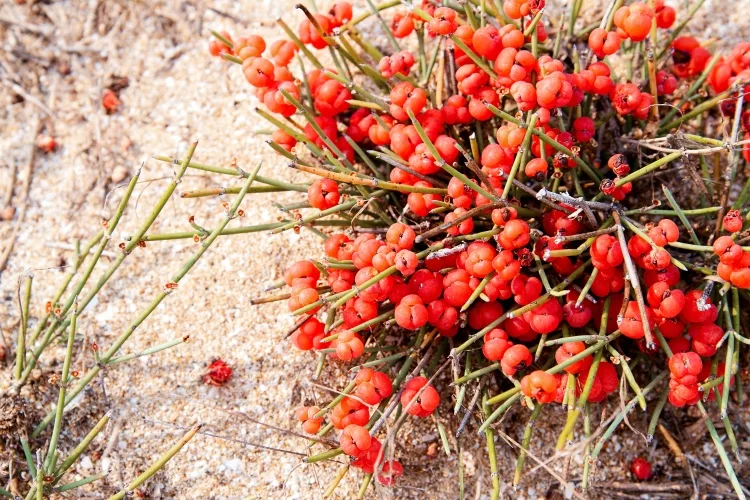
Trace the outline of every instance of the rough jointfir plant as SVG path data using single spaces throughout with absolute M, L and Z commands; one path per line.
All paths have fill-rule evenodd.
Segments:
M 499 497 L 500 484 L 495 437 L 501 418 L 510 410 L 528 420 L 521 440 L 505 439 L 518 460 L 512 484 L 521 483 L 527 458 L 558 460 L 572 453 L 583 454 L 584 467 L 574 487 L 586 491 L 603 446 L 627 417 L 631 427 L 648 422 L 644 433 L 651 441 L 666 405 L 678 420 L 697 408 L 736 495 L 745 496 L 726 446 L 739 458 L 737 410 L 745 403 L 742 373 L 747 367 L 747 319 L 741 312 L 750 300 L 749 179 L 742 170 L 750 155 L 750 114 L 744 94 L 750 79 L 750 41 L 720 50 L 690 33 L 690 21 L 704 2 L 697 0 L 689 10 L 660 1 L 608 1 L 588 27 L 579 18 L 583 1 L 567 2 L 564 13 L 542 0 L 469 1 L 461 2 L 388 0 L 360 11 L 341 1 L 318 13 L 298 4 L 304 19 L 296 29 L 279 19 L 280 39 L 213 32 L 209 53 L 237 65 L 257 97 L 257 113 L 273 127 L 267 143 L 279 156 L 279 163 L 311 175 L 308 183 L 288 183 L 231 166 L 212 166 L 185 158 L 155 157 L 181 167 L 173 185 L 190 168 L 241 180 L 243 185 L 183 192 L 184 198 L 238 194 L 224 221 L 210 232 L 194 224 L 184 233 L 150 233 L 151 218 L 125 245 L 110 274 L 137 247 L 153 242 L 192 237 L 201 248 L 135 322 L 76 384 L 62 383 L 59 409 L 84 389 L 105 365 L 121 360 L 114 355 L 219 235 L 310 230 L 323 239 L 306 260 L 288 263 L 283 279 L 270 284 L 267 291 L 285 288 L 253 303 L 285 300 L 296 324 L 285 342 L 318 356 L 313 378 L 332 365 L 349 368 L 333 399 L 306 406 L 289 415 L 315 446 L 306 463 L 348 457 L 326 492 L 329 497 L 351 469 L 361 470 L 360 499 L 373 487 L 408 485 L 410 461 L 396 445 L 403 422 L 416 419 L 435 426 L 446 453 L 452 453 L 468 424 L 486 436 L 493 498 Z M 28 333 L 24 319 L 17 347 L 16 387 L 21 387 L 47 345 L 75 327 L 75 301 L 89 273 L 62 303 L 63 289 L 35 333 Z M 285 207 L 280 222 L 225 228 L 245 193 L 298 191 L 300 200 Z M 544 411 L 566 416 L 555 443 L 533 441 L 534 425 Z M 101 254 L 119 218 L 118 214 L 91 244 Z M 631 471 L 641 481 L 653 476 L 648 462 L 638 457 Z M 35 429 L 35 438 L 63 417 L 50 413 Z M 378 45 L 359 31 L 366 23 L 383 34 Z M 212 367 L 208 380 L 219 384 L 228 377 L 223 367 Z M 78 300 L 82 311 L 107 280 Z M 59 473 L 53 444 L 45 470 Z M 53 475 L 50 486 L 41 481 L 34 491 L 51 491 L 60 477 Z M 637 421 L 630 413 L 637 406 L 649 416 Z M 458 485 L 463 496 L 463 467 L 457 468 Z
M 355 374 L 341 382 L 341 395 L 319 410 L 299 409 L 305 431 L 340 432 L 340 448 L 321 451 L 307 463 L 349 454 L 351 467 L 365 472 L 359 495 L 363 498 L 374 474 L 387 487 L 409 478 L 408 459 L 393 447 L 405 418 L 432 418 L 448 454 L 453 446 L 445 429 L 461 432 L 478 404 L 483 410 L 478 432 L 487 433 L 491 472 L 498 475 L 493 427 L 514 405 L 530 419 L 522 443 L 515 443 L 518 462 L 513 484 L 521 480 L 535 422 L 542 412 L 568 412 L 555 447 L 585 453 L 580 490 L 590 487 L 590 471 L 608 438 L 636 405 L 650 413 L 649 441 L 667 400 L 676 415 L 697 404 L 737 496 L 745 495 L 705 404 L 716 405 L 729 446 L 740 459 L 731 408 L 744 402 L 741 375 L 749 342 L 740 310 L 750 298 L 750 249 L 747 245 L 749 177 L 741 189 L 734 188 L 750 155 L 750 110 L 744 110 L 744 86 L 750 76 L 750 43 L 741 42 L 721 55 L 687 31 L 701 1 L 688 11 L 656 2 L 609 2 L 594 26 L 579 27 L 580 1 L 569 2 L 564 16 L 547 16 L 545 0 L 466 1 L 461 4 L 424 0 L 415 3 L 387 1 L 358 13 L 345 1 L 317 13 L 298 5 L 305 17 L 296 32 L 280 19 L 284 37 L 270 44 L 255 35 L 237 37 L 215 33 L 209 51 L 239 65 L 261 104 L 256 111 L 275 128 L 268 143 L 288 166 L 312 175 L 310 187 L 284 186 L 279 189 L 307 191 L 292 220 L 274 225 L 273 232 L 311 229 L 325 241 L 307 260 L 289 263 L 283 285 L 289 287 L 288 308 L 298 321 L 290 341 L 300 349 L 318 351 L 317 377 L 328 364 L 347 364 Z M 606 405 L 619 392 L 620 404 L 592 430 L 594 405 Z M 366 22 L 379 24 L 386 46 L 373 44 L 358 30 Z M 632 471 L 639 480 L 652 476 L 649 463 L 639 458 Z M 206 171 L 244 176 L 244 172 L 191 164 Z M 660 174 L 667 169 L 684 181 L 680 186 Z M 448 406 L 466 415 L 454 420 Z M 493 499 L 500 492 L 493 478 Z

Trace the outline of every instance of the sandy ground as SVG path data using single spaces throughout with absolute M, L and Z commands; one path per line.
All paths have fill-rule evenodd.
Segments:
M 24 218 L 0 223 L 0 235 L 5 246 L 18 226 L 18 237 L 6 269 L 0 277 L 0 326 L 9 337 L 17 319 L 16 287 L 19 275 L 33 272 L 32 326 L 63 279 L 63 267 L 73 260 L 72 245 L 97 231 L 102 217 L 110 216 L 123 193 L 113 181 L 126 170 L 128 178 L 143 162 L 142 180 L 109 248 L 110 252 L 144 220 L 174 169 L 149 158 L 153 154 L 182 155 L 191 141 L 199 141 L 195 160 L 225 166 L 234 158 L 245 170 L 264 159 L 263 174 L 285 180 L 304 179 L 287 168 L 253 131 L 265 126 L 252 111 L 257 102 L 237 68 L 207 55 L 208 28 L 247 30 L 275 39 L 278 31 L 269 22 L 281 15 L 295 26 L 299 18 L 290 0 L 133 2 L 92 0 L 39 3 L 32 8 L 7 3 L 0 7 L 1 75 L 0 194 L 4 193 L 14 168 L 19 173 L 12 205 L 20 208 L 38 121 L 60 143 L 57 153 L 36 156 Z M 108 408 L 114 420 L 76 468 L 76 478 L 111 469 L 109 476 L 89 490 L 94 498 L 108 496 L 137 475 L 194 422 L 205 422 L 204 431 L 221 437 L 199 435 L 140 492 L 153 498 L 319 498 L 342 463 L 302 466 L 299 455 L 261 449 L 256 444 L 305 454 L 305 441 L 252 423 L 236 412 L 285 428 L 293 428 L 292 409 L 304 402 L 327 401 L 331 394 L 309 385 L 316 359 L 292 349 L 282 336 L 292 323 L 284 303 L 252 307 L 249 299 L 262 295 L 263 287 L 281 276 L 286 264 L 305 255 L 321 241 L 312 234 L 248 235 L 220 238 L 177 289 L 127 343 L 122 353 L 132 353 L 189 334 L 189 343 L 109 369 L 68 415 L 76 424 L 62 435 L 66 447 Z M 81 319 L 80 331 L 88 340 L 106 348 L 197 247 L 191 240 L 151 243 L 131 255 Z M 457 498 L 457 455 L 430 457 L 438 441 L 434 425 L 428 422 L 403 430 L 403 445 L 396 451 L 407 472 L 402 488 L 376 494 L 398 498 Z M 651 455 L 657 461 L 660 480 L 685 477 L 662 446 L 650 448 L 634 434 L 624 430 L 609 446 L 624 452 L 600 466 L 604 479 L 626 480 L 626 466 L 636 454 Z M 188 217 L 194 215 L 198 224 L 209 228 L 222 217 L 224 198 L 183 199 L 174 196 L 151 231 L 189 230 Z M 488 468 L 484 440 L 468 432 L 462 438 L 468 497 L 488 497 Z M 504 495 L 521 498 L 548 496 L 549 476 L 538 469 L 516 493 L 508 489 L 516 459 L 507 445 L 497 440 Z M 275 221 L 280 213 L 269 202 L 289 203 L 301 199 L 300 193 L 249 196 L 242 205 L 247 216 L 233 225 Z M 227 387 L 213 388 L 200 381 L 207 364 L 218 356 L 232 365 L 235 375 Z M 120 93 L 123 104 L 119 112 L 108 116 L 99 104 L 103 89 L 118 77 L 127 77 L 130 85 Z M 190 170 L 177 190 L 236 185 L 236 180 Z M 749 24 L 716 21 L 707 30 L 707 37 L 738 36 Z M 44 379 L 60 367 L 60 352 L 45 359 L 35 390 L 57 393 Z M 361 473 L 351 471 L 334 497 L 349 499 L 359 486 Z M 520 439 L 522 412 L 512 412 L 502 427 L 515 439 Z M 552 425 L 540 425 L 535 444 L 554 440 L 560 419 L 550 419 Z M 78 355 L 77 367 L 92 363 L 91 351 Z M 630 422 L 643 430 L 647 417 L 638 414 Z M 92 281 L 112 259 L 107 253 Z M 575 466 L 568 477 L 578 478 L 580 468 Z M 716 12 L 708 0 L 704 11 Z M 708 448 L 693 452 L 712 456 Z M 332 374 L 343 381 L 339 367 Z M 18 85 L 26 100 L 20 103 Z

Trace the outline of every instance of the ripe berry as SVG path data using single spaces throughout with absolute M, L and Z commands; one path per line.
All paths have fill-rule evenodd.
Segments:
M 469 312 L 469 326 L 476 330 L 481 330 L 501 317 L 504 311 L 502 304 L 498 302 L 488 302 L 480 301 L 473 305 Z
M 691 36 L 681 36 L 676 38 L 672 44 L 672 53 L 673 65 L 672 70 L 677 77 L 684 78 L 689 78 L 698 75 L 703 71 L 711 56 L 707 49 L 701 46 L 699 41 L 695 38 Z
M 716 345 L 720 342 L 724 335 L 724 330 L 716 324 L 710 323 L 699 323 L 691 325 L 688 332 L 692 340 L 692 348 L 694 352 L 703 357 L 711 357 L 716 353 L 717 349 Z
M 537 370 L 523 377 L 521 381 L 521 389 L 524 395 L 528 397 L 532 397 L 541 403 L 548 403 L 554 401 L 558 385 L 558 381 L 555 376 L 544 371 Z
M 414 32 L 414 20 L 408 13 L 402 12 L 396 12 L 393 17 L 390 26 L 392 34 L 397 38 L 403 38 Z
M 212 38 L 209 43 L 209 51 L 211 55 L 217 57 L 221 55 L 222 53 L 233 54 L 233 50 L 223 42 L 217 39 Z M 222 31 L 220 34 L 226 39 L 230 42 L 233 42 L 231 35 L 227 31 Z
M 351 3 L 347 2 L 337 2 L 329 9 L 328 13 L 333 20 L 335 26 L 340 26 L 346 23 L 352 19 L 353 11 Z
M 397 74 L 408 75 L 415 61 L 413 54 L 408 51 L 400 51 L 390 56 L 385 56 L 379 61 L 378 68 L 381 74 L 386 78 L 390 78 Z
M 355 276 L 355 284 L 359 290 L 358 296 L 364 300 L 372 302 L 381 302 L 387 299 L 389 293 L 396 282 L 394 276 L 386 276 L 379 280 L 371 286 L 365 288 L 363 285 L 367 282 L 375 278 L 379 271 L 373 266 L 367 266 L 359 270 Z
M 370 474 L 374 473 L 374 465 L 383 463 L 384 453 L 383 447 L 379 440 L 375 437 L 371 437 L 371 445 L 364 454 L 353 461 L 351 465 L 363 471 L 363 473 Z
M 419 295 L 412 294 L 404 297 L 395 309 L 395 317 L 396 321 L 400 326 L 409 330 L 416 330 L 427 323 L 428 317 L 427 309 Z
M 343 312 L 344 326 L 350 328 L 359 325 L 376 317 L 378 313 L 378 306 L 376 302 L 367 301 L 360 297 L 351 300 L 346 303 Z
M 304 322 L 291 336 L 292 343 L 299 349 L 305 351 L 310 350 L 314 348 L 314 339 L 324 333 L 325 325 L 315 318 L 313 317 Z
M 616 238 L 609 234 L 605 234 L 597 237 L 590 248 L 590 252 L 594 266 L 601 270 L 605 270 L 619 266 L 623 263 L 624 258 L 620 244 Z
M 244 37 L 240 37 L 234 45 L 234 53 L 244 61 L 249 58 L 261 56 L 265 50 L 266 46 L 265 40 L 261 37 L 257 35 L 251 35 Z
M 550 110 L 555 108 L 567 106 L 572 98 L 573 92 L 572 86 L 562 74 L 557 72 L 547 76 L 536 84 L 537 96 L 538 104 L 542 107 Z
M 473 35 L 472 42 L 474 51 L 481 56 L 491 61 L 495 60 L 500 52 L 503 48 L 503 43 L 501 35 L 495 27 L 491 25 L 487 25 L 476 30 Z
M 491 361 L 498 361 L 502 360 L 507 350 L 513 346 L 513 342 L 509 341 L 507 334 L 503 329 L 496 328 L 484 335 L 484 344 L 482 348 L 482 352 L 487 359 Z
M 308 19 L 304 19 L 299 26 L 299 35 L 300 41 L 305 44 L 309 44 L 318 49 L 326 48 L 327 44 L 326 40 L 321 35 L 313 24 Z M 313 18 L 317 21 L 318 25 L 323 33 L 328 34 L 330 33 L 332 28 L 331 23 L 331 18 L 322 14 L 313 14 Z
M 410 210 L 416 215 L 420 217 L 426 217 L 429 213 L 429 212 L 437 207 L 434 202 L 442 200 L 439 194 L 432 194 L 410 193 L 407 200 Z M 432 187 L 431 183 L 424 181 L 418 181 L 413 185 L 421 187 Z
M 329 80 L 318 87 L 314 97 L 314 107 L 321 115 L 333 117 L 348 110 L 349 108 L 348 100 L 352 98 L 351 92 L 342 84 L 335 80 Z
M 680 320 L 684 323 L 712 323 L 718 318 L 718 310 L 716 306 L 711 303 L 710 296 L 706 298 L 702 306 L 698 304 L 702 301 L 702 294 L 701 290 L 693 290 L 685 294 L 685 305 L 679 316 Z
M 656 16 L 657 26 L 662 29 L 667 29 L 671 27 L 674 23 L 676 18 L 676 14 L 675 9 L 671 7 L 664 4 L 664 0 L 655 0 L 654 4 L 654 8 Z
M 303 283 L 310 287 L 315 287 L 320 276 L 320 272 L 316 266 L 310 261 L 304 260 L 296 262 L 287 268 L 284 275 L 285 282 L 288 286 L 292 286 Z
M 408 283 L 412 294 L 416 294 L 421 298 L 423 302 L 428 304 L 433 301 L 439 299 L 443 291 L 443 278 L 441 274 L 433 272 L 427 269 L 421 269 L 413 274 Z
M 415 115 L 421 112 L 427 101 L 427 94 L 423 89 L 414 87 L 410 82 L 402 82 L 393 87 L 390 93 L 391 104 L 389 110 L 390 114 L 397 120 L 402 121 L 408 121 L 409 117 L 405 110 L 410 109 Z
M 648 235 L 657 246 L 663 247 L 670 243 L 677 241 L 679 238 L 679 228 L 674 221 L 667 219 L 663 219 L 659 221 L 658 225 L 654 226 L 648 231 Z
M 727 231 L 731 233 L 736 233 L 742 230 L 743 223 L 743 219 L 739 210 L 730 210 L 725 216 L 723 220 L 723 228 Z
M 363 426 L 368 423 L 370 416 L 369 409 L 359 400 L 349 397 L 345 397 L 340 403 L 335 406 L 331 414 L 331 421 L 334 427 L 338 429 L 343 429 L 350 425 L 359 425 Z
M 320 429 L 323 417 L 315 418 L 315 416 L 320 410 L 320 408 L 316 406 L 307 407 L 303 407 L 297 408 L 295 412 L 297 419 L 302 423 L 303 431 L 309 434 L 316 434 Z
M 469 112 L 473 118 L 479 121 L 486 121 L 495 116 L 488 108 L 485 103 L 495 106 L 498 106 L 500 100 L 496 90 L 490 87 L 482 87 L 473 94 L 468 106 Z
M 533 361 L 533 358 L 529 350 L 526 346 L 520 344 L 516 344 L 507 349 L 504 354 L 501 361 L 501 367 L 504 374 L 508 376 L 513 376 L 516 372 L 525 368 L 531 365 Z
M 620 331 L 626 336 L 630 338 L 637 339 L 644 337 L 645 334 L 643 321 L 639 307 L 636 301 L 629 301 L 620 325 Z M 646 307 L 645 309 L 650 329 L 653 329 L 654 321 L 653 313 L 650 308 Z
M 350 330 L 345 330 L 339 334 L 339 337 L 334 342 L 336 351 L 335 353 L 337 358 L 343 361 L 350 361 L 361 356 L 364 351 L 364 343 L 360 335 Z
M 594 137 L 595 133 L 595 124 L 594 120 L 589 117 L 579 117 L 574 121 L 573 125 L 575 137 L 577 141 L 582 142 L 588 142 Z
M 496 255 L 496 251 L 492 248 L 488 246 L 483 246 L 481 247 L 475 247 L 475 250 L 469 252 L 468 257 L 465 263 L 465 268 L 468 273 L 478 278 L 483 278 L 493 271 L 492 262 Z
M 404 249 L 408 250 L 412 248 L 416 235 L 412 228 L 402 223 L 394 223 L 389 228 L 386 234 L 386 241 L 391 245 L 398 249 Z
M 600 59 L 602 59 L 608 55 L 612 55 L 618 51 L 621 43 L 620 35 L 615 31 L 609 32 L 601 28 L 596 28 L 590 33 L 588 41 L 589 46 L 596 56 Z
M 524 168 L 524 172 L 528 178 L 541 182 L 545 180 L 547 176 L 548 166 L 546 160 L 539 158 L 534 158 L 528 162 Z
M 471 123 L 472 117 L 469 113 L 468 104 L 465 97 L 459 95 L 455 95 L 448 98 L 448 99 L 441 109 L 442 117 L 446 124 L 452 125 L 457 124 L 467 124 Z
M 402 406 L 408 414 L 422 418 L 426 418 L 433 413 L 440 403 L 440 397 L 437 391 L 430 385 L 428 385 L 428 380 L 424 377 L 419 376 L 411 379 L 407 382 L 401 395 L 400 401 Z M 424 389 L 418 397 L 417 394 L 424 386 Z
M 102 97 L 102 106 L 108 114 L 115 113 L 121 104 L 121 102 L 117 95 L 114 91 L 110 89 L 106 89 Z
M 427 23 L 427 28 L 431 36 L 440 35 L 449 35 L 454 33 L 458 26 L 456 20 L 456 12 L 452 9 L 444 7 L 440 7 L 435 10 L 434 17 Z
M 220 359 L 215 359 L 208 367 L 206 372 L 203 377 L 203 382 L 209 385 L 221 386 L 227 383 L 230 379 L 232 375 L 232 368 L 227 363 Z
M 364 455 L 370 447 L 372 440 L 368 430 L 361 426 L 357 425 L 349 425 L 343 429 L 340 439 L 340 445 L 343 451 L 348 455 L 354 457 L 360 457 Z
M 286 67 L 290 63 L 299 49 L 296 44 L 290 40 L 278 40 L 271 44 L 269 51 L 270 55 L 273 59 L 273 61 L 277 66 Z
M 297 142 L 295 138 L 287 133 L 281 129 L 277 129 L 272 133 L 271 140 L 280 146 L 287 151 L 291 152 Z
M 563 311 L 562 307 L 556 299 L 552 298 L 524 314 L 524 318 L 529 324 L 532 330 L 540 334 L 547 334 L 556 330 L 563 318 Z
M 325 252 L 327 256 L 339 260 L 351 260 L 353 251 L 352 245 L 352 241 L 345 233 L 337 233 L 328 237 L 325 244 Z
M 328 271 L 328 276 L 327 281 L 333 292 L 338 293 L 349 290 L 351 289 L 355 281 L 355 275 L 352 271 L 344 269 L 333 269 Z
M 322 210 L 326 210 L 335 206 L 339 203 L 340 195 L 338 185 L 336 182 L 330 179 L 323 178 L 315 181 L 308 189 L 308 201 L 312 207 Z
M 584 343 L 580 341 L 568 342 L 560 346 L 555 353 L 555 360 L 559 365 L 572 357 L 579 354 L 587 348 Z M 587 356 L 582 359 L 573 363 L 565 368 L 565 371 L 571 374 L 576 374 L 588 369 L 592 362 L 592 356 Z
M 701 372 L 703 365 L 700 356 L 694 352 L 687 352 L 675 354 L 669 359 L 669 369 L 672 377 L 678 379 L 682 379 L 688 376 L 696 376 Z
M 541 295 L 542 287 L 541 281 L 535 277 L 529 277 L 523 274 L 520 274 L 512 280 L 510 286 L 511 290 L 514 295 L 514 299 L 517 304 L 523 306 L 528 304 L 537 299 Z
M 428 315 L 428 322 L 439 330 L 447 333 L 458 322 L 458 312 L 456 308 L 449 305 L 447 301 L 443 300 L 436 300 L 436 301 L 429 303 L 427 307 Z
M 621 7 L 615 12 L 614 23 L 618 28 L 617 32 L 624 38 L 629 38 L 634 42 L 643 41 L 649 34 L 653 18 L 655 14 L 653 10 L 646 4 L 642 2 L 636 2 L 628 6 Z
M 474 228 L 473 218 L 469 218 L 463 220 L 457 224 L 451 226 L 446 231 L 450 236 L 454 236 L 470 234 Z M 467 210 L 462 208 L 457 208 L 452 212 L 447 214 L 444 220 L 445 224 L 450 223 L 459 218 L 467 212 Z
M 403 467 L 398 461 L 394 460 L 389 460 L 384 462 L 381 472 L 378 475 L 378 480 L 382 485 L 387 486 L 391 486 L 395 483 L 396 479 L 403 474 Z
M 273 63 L 267 59 L 260 57 L 256 57 L 245 60 L 242 65 L 244 75 L 248 83 L 258 88 L 267 87 L 271 85 L 275 79 L 275 68 Z
M 384 399 L 390 397 L 393 391 L 392 383 L 389 377 L 385 373 L 375 371 L 370 368 L 362 368 L 357 374 L 355 378 L 356 390 L 356 394 L 361 400 L 370 405 L 377 405 Z
M 677 317 L 684 307 L 685 299 L 683 292 L 678 289 L 670 290 L 669 285 L 664 282 L 656 282 L 648 288 L 647 298 L 649 305 L 655 309 L 663 318 L 673 318 Z
M 636 457 L 633 461 L 631 465 L 631 471 L 633 475 L 637 480 L 641 481 L 645 481 L 651 478 L 652 472 L 651 464 L 646 459 L 641 457 Z
M 659 70 L 656 75 L 657 83 L 657 91 L 659 95 L 670 95 L 677 89 L 678 83 L 676 78 L 670 73 L 663 70 Z
M 524 221 L 519 219 L 515 219 L 508 222 L 501 233 L 497 236 L 497 240 L 503 248 L 510 250 L 515 250 L 525 246 L 530 240 L 530 230 L 528 224 Z

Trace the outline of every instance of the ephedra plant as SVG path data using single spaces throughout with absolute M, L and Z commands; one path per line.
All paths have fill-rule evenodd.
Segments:
M 646 436 L 652 439 L 666 405 L 677 416 L 696 406 L 735 495 L 746 497 L 735 467 L 741 456 L 735 431 L 744 401 L 742 373 L 747 369 L 747 319 L 741 312 L 750 300 L 749 177 L 743 174 L 750 148 L 750 110 L 745 109 L 744 87 L 750 75 L 750 42 L 742 42 L 722 52 L 686 33 L 703 0 L 679 10 L 663 2 L 609 2 L 591 25 L 584 26 L 581 0 L 572 1 L 550 17 L 544 0 L 388 1 L 354 12 L 351 4 L 339 1 L 324 12 L 297 5 L 305 17 L 296 31 L 279 19 L 283 37 L 271 43 L 256 35 L 239 36 L 214 32 L 209 52 L 239 66 L 261 104 L 256 111 L 274 129 L 267 143 L 280 157 L 269 170 L 286 166 L 310 174 L 310 183 L 293 184 L 231 166 L 216 166 L 192 161 L 192 149 L 184 158 L 155 157 L 179 166 L 175 184 L 189 167 L 222 176 L 224 188 L 183 192 L 183 197 L 231 196 L 227 216 L 212 231 L 196 226 L 186 232 L 151 234 L 149 227 L 172 192 L 168 190 L 146 225 L 125 244 L 121 255 L 89 294 L 80 298 L 96 256 L 65 301 L 59 295 L 33 334 L 22 324 L 17 369 L 19 388 L 46 346 L 57 337 L 74 335 L 76 318 L 125 257 L 144 244 L 191 237 L 197 244 L 196 254 L 90 370 L 73 381 L 63 373 L 60 401 L 68 401 L 89 384 L 103 366 L 116 361 L 119 349 L 219 235 L 310 230 L 321 237 L 321 249 L 310 249 L 310 259 L 289 263 L 283 279 L 270 284 L 258 303 L 286 300 L 296 324 L 284 341 L 316 355 L 312 377 L 337 364 L 351 369 L 324 406 L 299 407 L 291 418 L 310 439 L 308 463 L 346 458 L 324 494 L 330 497 L 344 478 L 359 469 L 359 498 L 375 488 L 396 486 L 408 476 L 396 446 L 403 423 L 411 419 L 430 419 L 449 454 L 468 427 L 486 437 L 493 499 L 499 496 L 501 479 L 521 483 L 527 461 L 579 452 L 584 464 L 575 488 L 585 493 L 606 442 L 635 408 L 648 413 Z M 287 218 L 273 224 L 227 227 L 246 193 L 302 192 L 298 201 L 281 207 Z M 518 460 L 514 474 L 498 470 L 496 432 L 503 416 L 511 410 L 527 420 L 520 442 L 507 441 Z M 538 442 L 533 430 L 545 413 L 565 415 L 556 442 Z M 29 493 L 55 486 L 60 471 L 53 443 L 43 470 L 52 478 Z M 52 444 L 63 416 L 61 410 L 44 418 L 33 433 L 36 439 L 54 422 Z M 117 214 L 91 244 L 100 254 L 119 219 Z M 640 457 L 631 469 L 638 480 L 652 476 L 651 465 Z M 360 30 L 368 23 L 385 34 L 375 42 Z M 463 468 L 458 467 L 456 496 L 464 496 Z

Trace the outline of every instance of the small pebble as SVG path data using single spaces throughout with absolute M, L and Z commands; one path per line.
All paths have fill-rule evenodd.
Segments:
M 125 180 L 128 176 L 128 169 L 123 166 L 118 166 L 113 169 L 111 176 L 111 181 L 116 184 L 120 183 Z

